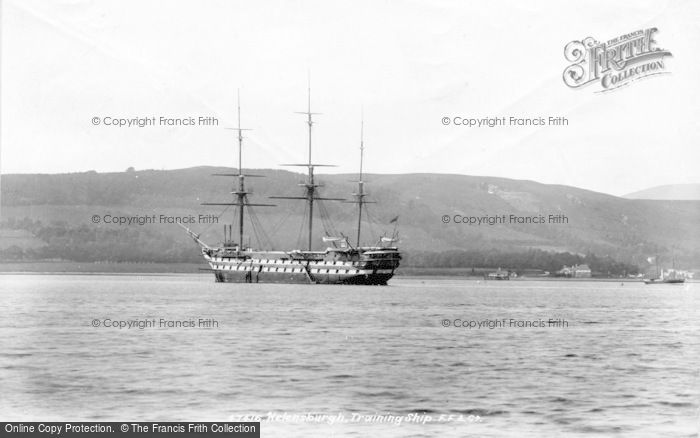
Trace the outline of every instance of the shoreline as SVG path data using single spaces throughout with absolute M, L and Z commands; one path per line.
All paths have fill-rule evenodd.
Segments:
M 59 262 L 0 262 L 0 275 L 102 275 L 125 276 L 176 276 L 211 275 L 201 263 L 101 263 Z M 508 281 L 512 282 L 525 281 L 608 282 L 643 282 L 642 278 L 601 277 L 581 278 L 572 278 L 534 275 L 530 276 L 526 275 L 507 280 L 500 280 L 486 279 L 481 275 L 471 275 L 471 268 L 421 268 L 407 267 L 395 274 L 394 279 L 408 278 L 415 279 L 458 279 L 468 281 L 501 282 Z M 491 270 L 483 269 L 483 273 Z

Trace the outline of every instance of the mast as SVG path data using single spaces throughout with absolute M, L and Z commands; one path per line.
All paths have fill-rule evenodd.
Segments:
M 243 140 L 241 124 L 240 92 L 238 89 L 237 94 L 237 117 L 238 125 L 237 129 L 238 133 L 238 145 L 239 143 L 238 152 L 238 176 L 239 186 L 236 194 L 237 198 L 239 217 L 239 248 L 243 248 L 244 218 L 244 206 L 247 200 L 247 194 L 245 190 L 245 183 L 244 181 L 245 177 L 242 172 L 242 150 Z
M 304 196 L 299 197 L 291 196 L 272 196 L 271 199 L 299 199 L 306 200 L 309 210 L 309 214 L 307 248 L 308 252 L 312 250 L 313 236 L 313 221 L 314 201 L 321 200 L 345 201 L 341 198 L 324 198 L 316 196 L 317 188 L 322 186 L 315 182 L 314 173 L 315 167 L 335 167 L 334 165 L 318 164 L 314 164 L 312 160 L 312 131 L 313 123 L 312 115 L 322 114 L 311 112 L 311 94 L 310 79 L 309 77 L 308 89 L 307 111 L 295 113 L 300 114 L 307 115 L 308 135 L 308 163 L 300 164 L 281 164 L 284 166 L 290 166 L 307 167 L 308 172 L 307 177 L 305 182 L 300 184 L 305 190 Z
M 243 174 L 242 163 L 242 158 L 243 138 L 242 132 L 251 129 L 241 128 L 241 118 L 240 90 L 237 91 L 237 128 L 225 128 L 237 131 L 238 135 L 238 173 L 226 173 L 214 174 L 214 176 L 233 176 L 238 178 L 238 186 L 230 193 L 236 196 L 236 202 L 230 203 L 202 203 L 202 205 L 237 206 L 238 210 L 238 250 L 241 251 L 244 247 L 244 211 L 245 207 L 256 206 L 271 207 L 276 205 L 268 204 L 251 204 L 248 200 L 248 195 L 250 192 L 246 191 L 245 184 L 245 177 L 259 177 L 262 175 Z M 232 240 L 231 230 L 229 225 L 228 240 Z M 226 226 L 225 228 L 224 247 L 228 242 L 226 238 Z
M 364 190 L 364 181 L 363 179 L 364 175 L 363 171 L 364 149 L 364 116 L 362 110 L 361 117 L 360 142 L 360 154 L 359 173 L 359 177 L 357 181 L 353 181 L 358 183 L 358 191 L 352 194 L 355 200 L 346 202 L 358 204 L 357 236 L 356 247 L 360 248 L 361 231 L 361 227 L 363 207 L 364 204 L 375 203 L 372 201 L 368 201 L 365 199 L 368 195 Z
M 661 274 L 659 268 L 659 257 L 657 253 L 655 260 L 656 264 L 656 276 L 657 278 L 661 278 Z
M 306 187 L 306 194 L 308 201 L 309 212 L 308 235 L 308 250 L 311 251 L 312 247 L 313 214 L 314 198 L 314 194 L 316 186 L 314 183 L 314 169 L 312 163 L 312 127 L 313 125 L 311 107 L 311 96 L 310 79 L 309 77 L 308 88 L 308 103 L 306 115 L 308 116 L 307 125 L 308 123 L 308 177 Z
M 361 119 L 361 125 L 360 148 L 360 165 L 359 170 L 358 191 L 357 195 L 358 201 L 358 214 L 357 237 L 357 241 L 356 245 L 359 249 L 360 245 L 361 228 L 362 214 L 362 209 L 364 202 L 364 198 L 365 196 L 363 188 L 363 155 L 364 151 L 363 132 L 363 127 L 364 123 L 363 118 L 363 112 L 362 110 Z

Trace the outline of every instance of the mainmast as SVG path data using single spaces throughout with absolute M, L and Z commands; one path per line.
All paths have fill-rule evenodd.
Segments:
M 310 81 L 309 79 L 308 90 L 308 102 L 307 111 L 299 113 L 307 115 L 308 133 L 308 175 L 306 185 L 305 183 L 307 201 L 309 210 L 308 235 L 308 250 L 311 251 L 312 247 L 313 214 L 315 188 L 319 186 L 314 183 L 314 167 L 312 163 L 312 127 L 313 125 L 311 107 L 311 94 Z
M 245 177 L 242 172 L 242 150 L 243 140 L 241 123 L 240 93 L 238 89 L 237 94 L 237 117 L 238 125 L 237 129 L 238 133 L 238 183 L 238 190 L 233 194 L 237 195 L 239 227 L 239 248 L 243 248 L 244 215 L 244 206 L 247 201 L 247 193 L 245 190 Z
M 307 250 L 312 251 L 313 235 L 313 222 L 314 200 L 328 200 L 345 201 L 341 198 L 322 198 L 316 196 L 316 188 L 322 186 L 316 183 L 314 177 L 314 171 L 315 167 L 335 167 L 334 165 L 316 164 L 312 163 L 312 133 L 313 121 L 312 116 L 317 115 L 322 113 L 315 113 L 311 111 L 311 88 L 309 79 L 308 92 L 308 102 L 307 111 L 295 113 L 300 114 L 307 115 L 308 135 L 308 163 L 302 164 L 283 164 L 283 166 L 292 166 L 307 167 L 308 171 L 306 182 L 298 184 L 306 189 L 303 197 L 283 196 L 272 196 L 271 199 L 301 199 L 306 200 L 309 212 L 308 231 L 308 239 Z
M 235 190 L 230 193 L 236 196 L 236 202 L 232 203 L 204 203 L 201 205 L 216 205 L 237 206 L 238 212 L 238 247 L 240 251 L 244 248 L 244 208 L 252 206 L 276 206 L 271 204 L 251 204 L 248 200 L 248 195 L 250 192 L 246 191 L 245 184 L 245 177 L 261 177 L 261 175 L 243 174 L 242 164 L 243 132 L 251 129 L 241 128 L 241 117 L 240 94 L 238 90 L 237 103 L 237 120 L 238 124 L 237 128 L 225 128 L 237 131 L 238 135 L 238 173 L 226 173 L 214 174 L 214 176 L 233 176 L 238 178 L 238 187 L 233 189 Z M 224 239 L 224 246 L 226 246 L 227 242 L 226 237 Z M 229 230 L 229 239 L 231 239 L 230 232 Z
M 363 131 L 363 127 L 364 123 L 363 118 L 363 114 L 362 112 L 361 121 L 360 151 L 360 164 L 359 171 L 358 188 L 358 192 L 356 196 L 358 200 L 358 214 L 357 237 L 357 241 L 356 245 L 359 249 L 360 245 L 361 228 L 362 214 L 362 209 L 364 202 L 364 198 L 365 196 L 363 188 L 364 183 L 363 180 L 363 156 L 364 152 Z

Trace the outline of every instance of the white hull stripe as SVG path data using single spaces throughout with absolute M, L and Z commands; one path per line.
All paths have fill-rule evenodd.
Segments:
M 277 259 L 253 259 L 243 260 L 235 258 L 225 257 L 210 257 L 205 255 L 206 259 L 212 262 L 237 265 L 245 264 L 248 265 L 252 264 L 255 265 L 291 265 L 302 266 L 302 263 L 293 260 Z M 329 267 L 355 267 L 360 264 L 357 262 L 331 261 L 310 261 L 310 266 L 322 269 L 335 269 Z
M 261 266 L 239 265 L 218 265 L 210 262 L 210 265 L 213 270 L 228 271 L 244 271 L 282 273 L 303 273 L 306 271 L 302 268 L 277 268 Z M 342 269 L 311 269 L 308 271 L 312 274 L 345 275 L 371 275 L 376 272 L 374 270 Z M 394 271 L 390 269 L 378 269 L 375 274 L 390 274 Z

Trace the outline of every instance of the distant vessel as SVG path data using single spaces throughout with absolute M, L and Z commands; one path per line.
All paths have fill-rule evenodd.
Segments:
M 510 273 L 508 270 L 504 270 L 500 268 L 497 268 L 499 269 L 493 272 L 489 272 L 485 277 L 486 280 L 510 280 L 514 273 Z
M 677 271 L 675 268 L 675 260 L 674 263 L 674 268 L 664 271 L 659 269 L 658 260 L 658 256 L 648 259 L 650 260 L 654 260 L 656 267 L 656 277 L 644 279 L 644 284 L 681 284 L 685 282 L 685 276 Z
M 665 272 L 663 270 L 660 274 L 660 276 L 653 278 L 644 279 L 644 284 L 661 284 L 665 283 L 670 284 L 681 284 L 685 282 L 685 278 L 677 274 L 675 270 L 670 270 Z
M 202 205 L 217 205 L 236 206 L 238 214 L 238 241 L 232 240 L 231 225 L 224 229 L 224 241 L 221 247 L 211 247 L 200 240 L 198 235 L 185 227 L 189 235 L 200 245 L 202 254 L 218 282 L 253 283 L 307 283 L 332 284 L 386 285 L 399 266 L 401 255 L 395 243 L 397 239 L 396 226 L 391 237 L 381 237 L 374 246 L 361 246 L 362 206 L 369 202 L 365 198 L 362 163 L 364 150 L 362 121 L 360 140 L 360 167 L 357 192 L 353 194 L 355 201 L 347 201 L 358 205 L 357 239 L 354 247 L 346 236 L 324 236 L 323 241 L 333 246 L 321 251 L 312 251 L 314 205 L 320 201 L 345 201 L 339 198 L 326 198 L 318 196 L 319 186 L 314 177 L 314 169 L 325 165 L 313 164 L 311 152 L 312 111 L 309 86 L 309 98 L 307 111 L 300 113 L 306 115 L 309 132 L 308 163 L 288 165 L 306 167 L 308 172 L 305 182 L 299 185 L 305 188 L 303 196 L 272 196 L 273 199 L 300 199 L 306 201 L 309 214 L 308 223 L 308 244 L 306 250 L 270 251 L 253 249 L 244 245 L 244 212 L 253 207 L 275 207 L 270 204 L 254 204 L 249 202 L 244 178 L 258 176 L 243 174 L 242 161 L 243 129 L 240 124 L 240 97 L 238 104 L 238 158 L 238 173 L 217 175 L 238 178 L 238 188 L 231 193 L 236 196 L 235 202 L 219 203 L 206 203 Z

